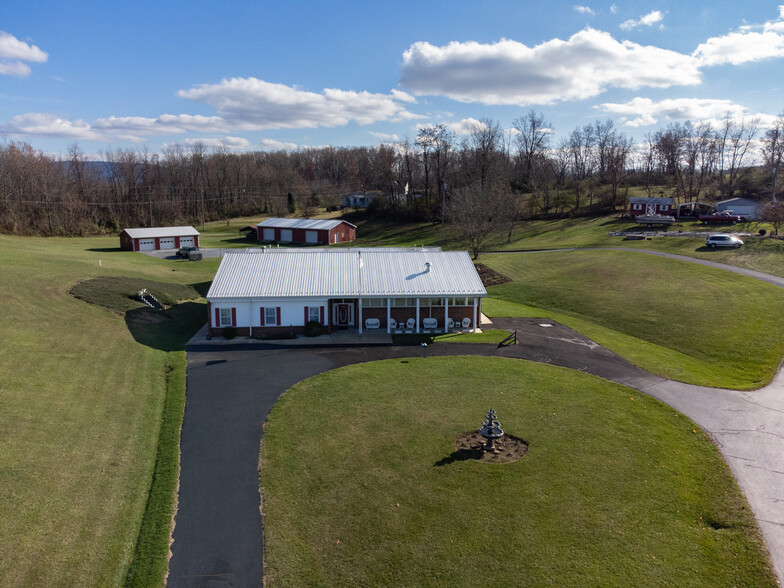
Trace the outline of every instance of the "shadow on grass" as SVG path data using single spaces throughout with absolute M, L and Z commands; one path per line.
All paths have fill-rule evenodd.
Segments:
M 453 452 L 449 455 L 434 463 L 434 467 L 440 467 L 460 461 L 475 460 L 481 460 L 484 453 L 482 449 L 461 449 Z
M 208 281 L 206 282 L 202 282 L 189 285 L 197 292 L 198 292 L 201 297 L 206 297 L 212 282 Z
M 206 305 L 193 302 L 184 302 L 163 311 L 157 311 L 147 307 L 130 310 L 125 313 L 125 322 L 130 332 L 136 341 L 146 346 L 165 351 L 177 351 L 184 350 L 189 339 L 199 330 L 206 320 Z

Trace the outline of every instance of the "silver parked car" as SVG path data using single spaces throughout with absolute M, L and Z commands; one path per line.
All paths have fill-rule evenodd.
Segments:
M 712 234 L 707 237 L 705 243 L 706 246 L 711 248 L 724 247 L 731 247 L 738 248 L 743 245 L 743 241 L 739 238 L 735 236 L 726 234 Z

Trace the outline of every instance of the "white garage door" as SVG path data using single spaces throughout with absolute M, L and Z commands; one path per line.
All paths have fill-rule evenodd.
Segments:
M 281 229 L 281 234 L 281 239 L 280 237 L 281 242 L 290 242 L 293 240 L 292 237 L 292 230 Z
M 275 239 L 275 232 L 273 228 L 264 228 L 263 231 L 263 240 L 266 241 L 274 241 Z
M 139 251 L 154 250 L 155 248 L 155 239 L 140 239 L 139 242 Z
M 159 242 L 160 242 L 160 249 L 174 249 L 175 247 L 175 239 L 173 238 L 161 238 Z
M 194 244 L 194 238 L 192 237 L 181 237 L 180 240 L 180 246 L 182 247 L 189 246 L 193 246 Z
M 316 231 L 306 231 L 306 243 L 318 243 L 318 232 Z

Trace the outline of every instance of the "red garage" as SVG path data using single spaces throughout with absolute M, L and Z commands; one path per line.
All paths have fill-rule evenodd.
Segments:
M 257 237 L 260 242 L 291 243 L 300 243 L 316 245 L 324 245 L 354 241 L 356 234 L 356 226 L 343 220 L 325 220 L 286 218 L 269 218 L 257 224 Z
M 129 251 L 143 251 L 177 249 L 186 246 L 199 246 L 199 232 L 191 226 L 181 226 L 179 227 L 165 227 L 124 229 L 119 235 L 120 239 L 121 249 Z

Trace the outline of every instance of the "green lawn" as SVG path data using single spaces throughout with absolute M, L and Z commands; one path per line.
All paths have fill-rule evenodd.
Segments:
M 68 294 L 76 282 L 90 278 L 129 277 L 168 284 L 204 286 L 217 269 L 217 260 L 194 263 L 159 260 L 135 253 L 119 251 L 117 237 L 80 239 L 0 237 L 1 293 L 4 303 L 0 308 L 0 391 L 0 521 L 0 586 L 103 586 L 124 584 L 134 553 L 150 491 L 165 403 L 178 419 L 184 397 L 184 341 L 206 317 L 193 302 L 175 307 L 163 329 L 146 328 L 121 311 L 116 313 Z M 141 569 L 138 584 L 159 584 L 166 567 L 167 523 L 162 551 L 158 549 L 157 571 L 151 576 Z M 175 422 L 174 455 L 176 460 L 179 424 Z M 166 493 L 170 519 L 172 484 Z M 171 482 L 172 465 L 165 465 Z
M 784 289 L 740 275 L 684 262 L 630 252 L 602 251 L 574 251 L 486 255 L 482 261 L 514 281 L 488 288 L 489 299 L 483 304 L 483 311 L 490 316 L 545 316 L 567 324 L 648 371 L 686 382 L 718 387 L 758 388 L 772 379 L 784 353 L 784 315 L 776 310 L 784 307 Z M 522 304 L 522 308 L 507 303 Z
M 627 388 L 574 371 L 517 360 L 453 357 L 393 360 L 345 367 L 299 383 L 286 393 L 272 411 L 265 428 L 260 465 L 264 520 L 266 586 L 401 586 L 556 585 L 679 586 L 697 585 L 776 586 L 776 581 L 750 510 L 714 445 L 692 422 L 659 402 Z M 529 453 L 519 462 L 499 466 L 460 460 L 452 445 L 457 435 L 477 428 L 490 407 L 496 410 L 504 430 L 529 442 Z

